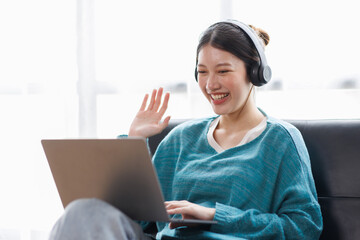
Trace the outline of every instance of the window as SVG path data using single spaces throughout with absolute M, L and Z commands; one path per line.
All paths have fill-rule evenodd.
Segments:
M 257 89 L 257 105 L 272 116 L 285 119 L 340 118 L 360 118 L 360 110 L 349 103 L 360 103 L 360 80 L 359 59 L 360 47 L 356 43 L 360 33 L 354 30 L 359 27 L 360 17 L 356 12 L 355 1 L 314 1 L 288 2 L 283 0 L 269 1 L 262 0 L 248 1 L 165 1 L 134 1 L 130 3 L 122 3 L 109 0 L 96 3 L 95 13 L 96 31 L 96 77 L 107 89 L 109 94 L 98 94 L 97 132 L 99 136 L 110 137 L 115 132 L 126 132 L 129 125 L 138 108 L 145 93 L 156 87 L 163 86 L 172 93 L 168 113 L 174 118 L 184 118 L 199 117 L 212 114 L 212 110 L 204 99 L 194 80 L 195 55 L 197 42 L 201 33 L 212 23 L 227 18 L 234 18 L 264 29 L 270 34 L 271 39 L 266 51 L 268 61 L 273 71 L 273 78 L 269 85 Z

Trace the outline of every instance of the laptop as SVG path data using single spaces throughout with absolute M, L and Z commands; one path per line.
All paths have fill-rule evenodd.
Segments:
M 84 198 L 97 198 L 107 202 L 116 207 L 129 217 L 134 220 L 183 223 L 191 225 L 194 224 L 215 224 L 217 221 L 210 221 L 187 219 L 175 219 L 170 217 L 167 213 L 164 203 L 164 199 L 156 173 L 152 163 L 151 158 L 145 138 L 129 138 L 121 139 L 45 139 L 41 141 L 46 156 L 58 191 L 64 208 L 74 200 Z

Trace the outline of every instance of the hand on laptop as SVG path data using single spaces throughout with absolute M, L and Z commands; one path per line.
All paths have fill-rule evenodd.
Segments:
M 184 200 L 182 201 L 169 201 L 165 202 L 165 206 L 168 214 L 170 215 L 177 214 L 181 214 L 184 220 L 185 219 L 190 219 L 209 220 L 213 220 L 215 213 L 216 210 L 213 208 L 209 208 L 196 204 Z M 170 229 L 173 229 L 182 226 L 189 226 L 189 224 L 174 223 L 170 223 Z
M 135 136 L 147 138 L 160 133 L 167 127 L 170 119 L 170 115 L 166 117 L 162 123 L 161 120 L 167 108 L 170 94 L 166 92 L 163 102 L 162 101 L 163 88 L 159 88 L 158 90 L 154 89 L 151 95 L 150 101 L 148 107 L 147 103 L 149 95 L 147 93 L 144 98 L 141 106 L 130 127 L 128 136 Z

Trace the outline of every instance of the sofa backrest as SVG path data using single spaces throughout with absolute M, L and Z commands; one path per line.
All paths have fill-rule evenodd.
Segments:
M 309 152 L 313 174 L 317 190 L 319 203 L 320 203 L 324 222 L 324 228 L 320 239 L 326 239 L 349 240 L 360 239 L 360 120 L 291 120 L 287 121 L 299 129 L 303 137 Z M 149 146 L 152 153 L 156 151 L 157 146 L 173 127 L 185 121 L 186 120 L 173 120 L 169 125 L 161 134 L 154 136 L 149 139 Z

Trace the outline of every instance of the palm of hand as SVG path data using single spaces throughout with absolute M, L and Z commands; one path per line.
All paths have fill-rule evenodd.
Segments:
M 166 117 L 162 123 L 161 120 L 167 108 L 168 103 L 170 94 L 166 92 L 163 102 L 161 102 L 163 90 L 161 87 L 159 90 L 153 90 L 151 97 L 150 102 L 146 109 L 147 101 L 149 96 L 147 93 L 144 98 L 141 106 L 139 110 L 130 127 L 129 136 L 138 136 L 146 138 L 157 134 L 161 132 L 169 124 L 170 116 Z

